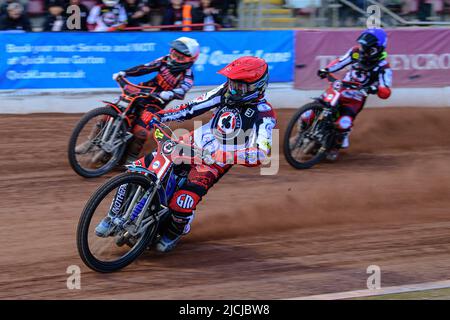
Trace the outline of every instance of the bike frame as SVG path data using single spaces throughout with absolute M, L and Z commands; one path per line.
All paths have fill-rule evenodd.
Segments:
M 327 78 L 330 84 L 326 90 L 319 99 L 331 107 L 337 107 L 342 94 L 346 91 L 353 90 L 357 90 L 362 88 L 360 84 L 356 82 L 340 80 L 333 74 L 329 74 Z
M 102 148 L 106 152 L 111 153 L 121 145 L 132 138 L 133 134 L 129 132 L 127 132 L 125 139 L 120 140 L 116 139 L 118 133 L 120 129 L 120 123 L 125 121 L 130 128 L 134 120 L 131 115 L 134 114 L 134 103 L 136 99 L 152 97 L 152 98 L 159 103 L 153 103 L 148 105 L 161 111 L 161 107 L 165 102 L 153 94 L 157 89 L 154 87 L 141 86 L 133 84 L 124 78 L 120 76 L 117 81 L 121 89 L 121 94 L 117 102 L 113 103 L 108 101 L 102 101 L 108 106 L 114 109 L 118 114 L 118 118 L 114 119 L 110 118 L 106 128 L 101 138 Z M 111 127 L 113 131 L 111 132 Z
M 171 138 L 163 129 L 161 124 L 156 126 L 153 135 L 154 139 L 157 143 L 157 148 L 156 153 L 151 163 L 148 168 L 142 163 L 135 163 L 131 165 L 127 165 L 128 172 L 135 172 L 143 174 L 151 180 L 154 186 L 137 218 L 134 229 L 132 228 L 128 229 L 126 225 L 122 226 L 133 236 L 142 232 L 156 221 L 158 221 L 169 211 L 168 206 L 168 202 L 175 191 L 176 187 L 181 185 L 185 182 L 186 178 L 182 177 L 178 180 L 173 171 L 175 165 L 170 157 L 178 143 Z M 139 187 L 130 203 L 127 211 L 121 219 L 128 222 L 134 209 L 143 191 L 141 186 Z M 144 215 L 142 213 L 147 211 L 156 193 L 158 194 L 161 208 L 158 212 L 144 219 Z

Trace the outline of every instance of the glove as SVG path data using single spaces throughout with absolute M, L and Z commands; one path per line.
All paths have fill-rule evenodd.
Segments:
M 174 94 L 172 91 L 162 91 L 159 95 L 160 98 L 166 101 L 171 100 L 173 98 Z
M 365 89 L 368 94 L 376 94 L 378 91 L 378 87 L 374 85 L 370 86 L 365 88 Z
M 325 68 L 321 69 L 317 71 L 317 75 L 322 79 L 326 78 L 329 72 L 328 68 Z
M 147 126 L 147 127 L 151 128 L 156 121 L 160 121 L 160 119 L 159 115 L 156 114 L 148 111 L 144 111 L 141 115 L 141 119 Z
M 114 73 L 112 77 L 113 80 L 117 81 L 117 78 L 121 77 L 125 77 L 126 73 L 123 71 L 119 71 L 118 73 Z

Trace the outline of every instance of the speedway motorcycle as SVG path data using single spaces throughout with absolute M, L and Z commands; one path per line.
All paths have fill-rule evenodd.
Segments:
M 326 91 L 319 97 L 314 99 L 314 101 L 303 106 L 294 114 L 287 127 L 284 138 L 284 154 L 286 159 L 290 165 L 297 169 L 308 169 L 324 160 L 332 149 L 340 146 L 340 142 L 343 134 L 338 131 L 335 123 L 339 117 L 339 105 L 342 94 L 348 89 L 355 90 L 359 90 L 365 96 L 367 96 L 367 90 L 358 83 L 354 82 L 341 80 L 330 73 L 327 77 L 330 84 Z M 303 121 L 302 116 L 306 118 L 312 118 L 312 121 Z
M 137 119 L 144 108 L 138 103 L 141 99 L 145 98 L 146 107 L 152 107 L 159 111 L 164 106 L 165 102 L 155 94 L 155 88 L 136 85 L 131 83 L 123 77 L 118 77 L 116 80 L 121 89 L 121 94 L 116 102 L 103 101 L 105 106 L 91 110 L 82 117 L 74 129 L 70 138 L 68 146 L 68 156 L 69 162 L 74 171 L 81 176 L 88 178 L 98 177 L 107 173 L 113 169 L 116 165 L 125 163 L 126 160 L 127 148 L 133 140 L 133 134 L 130 132 L 133 127 L 133 123 Z
M 130 264 L 147 249 L 152 249 L 167 226 L 169 214 L 168 203 L 173 194 L 185 183 L 191 163 L 211 162 L 210 153 L 187 144 L 178 139 L 169 127 L 153 119 L 151 123 L 154 128 L 153 137 L 157 144 L 153 159 L 150 165 L 146 167 L 138 161 L 126 166 L 128 171 L 111 179 L 96 190 L 87 203 L 81 215 L 77 230 L 77 246 L 80 257 L 87 266 L 95 271 L 104 273 L 116 271 Z M 177 161 L 177 159 L 189 159 L 188 165 L 185 161 Z

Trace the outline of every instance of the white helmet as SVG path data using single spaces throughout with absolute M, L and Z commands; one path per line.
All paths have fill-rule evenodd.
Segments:
M 115 6 L 115 5 L 119 4 L 120 0 L 102 0 L 102 1 L 106 6 L 111 7 Z
M 186 37 L 180 37 L 172 42 L 171 45 L 170 56 L 169 54 L 168 64 L 171 70 L 178 71 L 184 70 L 192 66 L 197 59 L 199 55 L 200 51 L 200 47 L 198 42 L 194 39 Z

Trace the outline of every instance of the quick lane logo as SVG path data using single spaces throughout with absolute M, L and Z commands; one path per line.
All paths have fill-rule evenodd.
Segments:
M 125 195 L 127 186 L 125 185 L 121 185 L 117 193 L 112 210 L 112 212 L 116 215 L 118 214 L 122 205 Z

